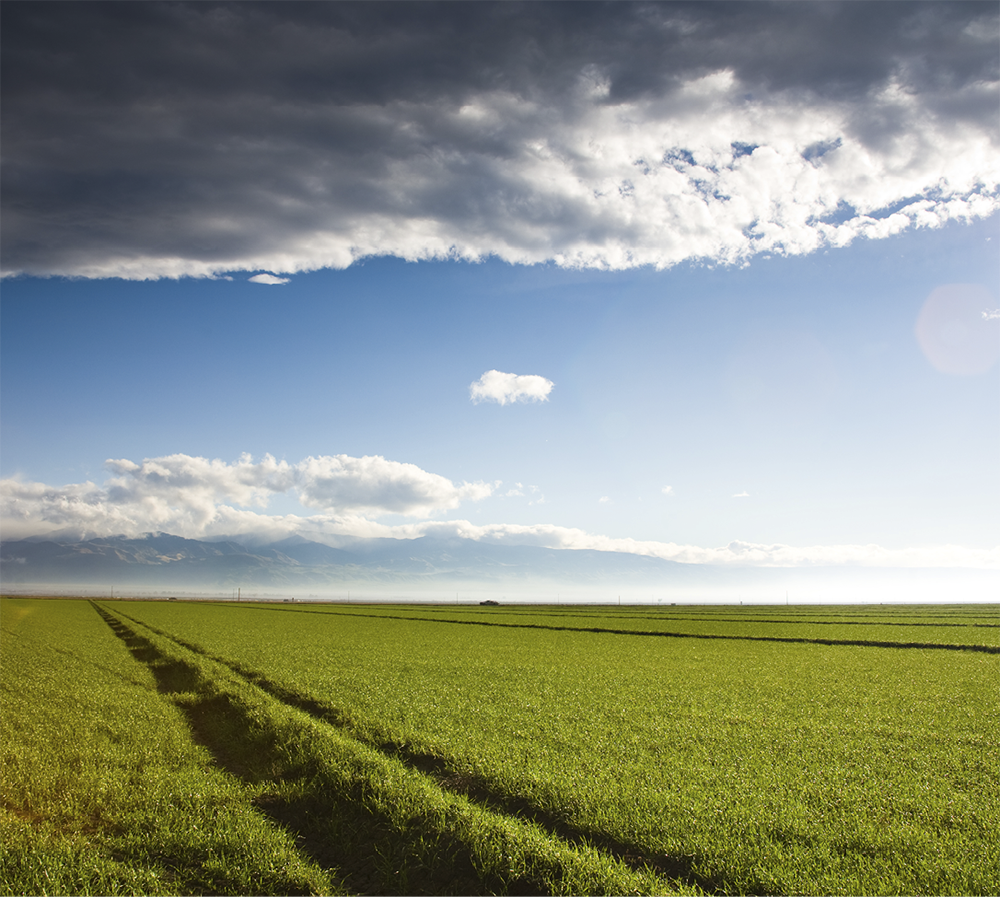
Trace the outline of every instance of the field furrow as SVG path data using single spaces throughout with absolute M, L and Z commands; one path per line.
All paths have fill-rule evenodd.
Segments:
M 688 883 L 719 892 L 984 893 L 996 887 L 993 859 L 998 859 L 996 657 L 993 652 L 835 644 L 822 640 L 655 638 L 609 626 L 460 625 L 463 614 L 480 622 L 522 616 L 515 611 L 372 607 L 204 606 L 195 615 L 165 604 L 141 604 L 129 612 L 285 696 L 308 701 L 315 712 L 348 726 L 354 738 L 418 765 L 495 807 L 511 808 L 555 831 L 674 873 Z
M 36 882 L 55 871 L 63 886 L 20 887 L 22 894 L 58 891 L 449 893 L 665 893 L 990 894 L 1000 889 L 1000 658 L 997 653 L 998 608 L 629 608 L 385 606 L 115 601 L 3 601 L 4 724 L 14 762 L 3 778 L 4 829 L 20 847 L 6 867 L 11 882 Z M 102 878 L 93 878 L 80 851 L 91 843 L 110 856 Z M 114 816 L 96 795 L 129 795 L 130 809 Z M 89 747 L 74 752 L 56 732 L 85 731 Z M 52 773 L 39 784 L 30 762 L 47 754 Z M 56 809 L 57 793 L 72 795 L 72 807 Z M 66 770 L 91 769 L 79 786 Z M 69 730 L 52 724 L 63 716 L 74 720 Z
M 285 831 L 272 825 L 254 804 L 254 794 L 217 768 L 192 738 L 183 713 L 160 691 L 171 670 L 135 657 L 146 649 L 140 644 L 125 645 L 85 601 L 2 601 L 2 715 L 0 719 L 0 894 L 43 894 L 342 893 L 328 874 L 304 859 Z
M 395 607 L 360 610 L 334 606 L 318 607 L 246 604 L 241 608 L 273 613 L 335 614 L 430 623 L 586 632 L 638 636 L 794 643 L 907 649 L 953 650 L 1000 654 L 1000 623 L 982 621 L 958 623 L 843 620 L 760 619 L 749 615 L 745 620 L 714 616 L 699 617 L 638 611 L 617 615 L 609 611 L 603 615 L 542 612 L 537 609 L 469 610 Z M 601 622 L 599 626 L 587 622 Z
M 102 610 L 110 625 L 146 659 L 165 692 L 174 693 L 194 733 L 223 769 L 249 784 L 267 783 L 256 802 L 274 821 L 291 831 L 312 861 L 337 873 L 344 886 L 357 893 L 660 893 L 693 891 L 682 882 L 656 876 L 636 857 L 618 856 L 544 828 L 537 819 L 526 819 L 458 787 L 427 758 L 357 739 L 343 720 L 303 696 L 275 686 L 264 677 L 221 662 L 117 610 Z

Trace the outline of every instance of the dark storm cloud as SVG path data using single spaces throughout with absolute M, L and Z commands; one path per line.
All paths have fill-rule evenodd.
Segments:
M 7 1 L 2 4 L 3 271 L 141 277 L 262 269 L 284 272 L 344 264 L 364 254 L 482 256 L 588 265 L 670 264 L 693 255 L 732 261 L 762 249 L 793 252 L 991 211 L 996 202 L 998 18 L 995 4 L 931 3 L 643 3 L 40 3 Z M 893 222 L 872 213 L 915 197 L 921 202 Z M 846 205 L 860 214 L 830 230 L 830 216 Z

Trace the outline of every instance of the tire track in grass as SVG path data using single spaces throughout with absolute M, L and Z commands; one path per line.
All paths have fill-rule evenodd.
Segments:
M 4 601 L 4 640 L 3 749 L 0 801 L 0 894 L 241 894 L 264 893 L 313 894 L 339 893 L 328 874 L 304 861 L 287 834 L 277 828 L 250 803 L 251 795 L 229 776 L 207 764 L 204 753 L 195 746 L 183 715 L 160 691 L 150 669 L 134 657 L 94 613 L 92 602 L 71 600 L 48 604 L 22 603 L 37 611 L 8 645 L 7 605 Z
M 213 686 L 194 665 L 168 655 L 117 617 L 123 618 L 204 659 L 221 665 L 246 685 L 255 687 L 284 707 L 303 711 L 313 720 L 336 731 L 350 743 L 376 752 L 383 762 L 396 762 L 435 785 L 438 793 L 465 802 L 491 821 L 502 842 L 505 827 L 527 824 L 544 837 L 539 864 L 567 863 L 567 857 L 603 855 L 638 876 L 628 889 L 634 892 L 636 884 L 661 892 L 668 878 L 687 892 L 730 893 L 731 883 L 699 875 L 694 868 L 697 857 L 649 856 L 639 848 L 593 833 L 580 831 L 536 807 L 492 790 L 486 782 L 454 775 L 440 757 L 415 751 L 390 739 L 365 738 L 346 713 L 274 683 L 261 674 L 222 659 L 116 609 L 115 614 L 94 606 L 137 658 L 150 667 L 162 692 L 173 697 L 187 715 L 193 732 L 222 767 L 248 784 L 267 779 L 267 767 L 280 764 L 281 740 L 261 726 L 245 704 Z M 268 796 L 257 802 L 262 812 L 295 834 L 308 857 L 343 876 L 343 885 L 360 893 L 553 893 L 544 878 L 525 870 L 512 877 L 482 872 L 482 861 L 477 867 L 470 845 L 459 838 L 443 845 L 447 857 L 445 870 L 427 863 L 427 857 L 417 857 L 417 877 L 394 881 L 389 867 L 407 864 L 406 844 L 401 842 L 398 822 L 380 815 L 371 808 L 370 781 L 355 779 L 347 791 L 339 794 L 307 788 L 290 798 Z M 338 827 L 341 839 L 330 839 L 330 811 L 345 817 Z M 315 768 L 296 769 L 304 783 L 319 771 Z M 371 855 L 383 855 L 383 869 L 372 872 Z M 354 845 L 357 856 L 344 858 L 344 839 Z M 414 829 L 408 833 L 415 841 L 425 834 Z M 763 886 L 749 885 L 750 892 L 759 892 Z M 562 855 L 553 861 L 547 854 Z M 440 825 L 434 833 L 441 839 Z
M 1000 654 L 1000 646 L 945 643 L 899 642 L 876 640 L 813 638 L 786 636 L 747 636 L 701 633 L 683 633 L 663 631 L 619 629 L 606 627 L 568 626 L 533 623 L 507 623 L 494 621 L 450 619 L 384 614 L 366 614 L 348 611 L 338 611 L 336 615 L 363 617 L 367 619 L 386 619 L 454 625 L 461 625 L 587 633 L 645 637 L 710 640 L 726 640 L 835 646 L 964 651 L 994 654 Z M 330 612 L 309 610 L 286 611 L 282 608 L 243 605 L 219 604 L 219 606 L 265 611 L 320 614 L 326 616 L 331 616 Z
M 291 766 L 281 754 L 280 739 L 253 717 L 251 709 L 202 675 L 197 667 L 165 652 L 113 614 L 95 605 L 95 609 L 138 661 L 147 666 L 153 674 L 158 691 L 182 709 L 195 740 L 207 749 L 219 767 L 255 790 L 264 790 L 253 802 L 262 814 L 294 835 L 301 851 L 311 860 L 341 876 L 343 884 L 353 893 L 397 893 L 432 894 L 449 892 L 449 880 L 432 879 L 428 882 L 414 882 L 407 877 L 393 882 L 394 872 L 358 858 L 382 855 L 383 867 L 401 859 L 392 853 L 393 829 L 391 821 L 364 810 L 363 786 L 336 799 L 331 793 L 316 794 L 305 786 L 313 769 Z M 467 856 L 457 863 L 452 856 L 450 883 L 459 886 L 458 892 L 473 893 L 477 877 Z M 283 793 L 267 787 L 277 774 L 292 787 Z M 119 611 L 120 616 L 143 625 Z
M 431 779 L 444 791 L 465 797 L 487 811 L 518 819 L 545 829 L 552 837 L 561 839 L 576 847 L 596 848 L 638 872 L 650 870 L 668 879 L 680 881 L 711 894 L 726 894 L 732 891 L 731 882 L 720 876 L 707 876 L 697 871 L 706 859 L 698 854 L 678 855 L 651 853 L 640 845 L 623 841 L 598 830 L 582 829 L 522 797 L 500 792 L 484 777 L 454 772 L 443 757 L 392 738 L 390 734 L 382 732 L 375 737 L 361 727 L 343 710 L 275 682 L 258 671 L 209 652 L 204 648 L 120 612 L 123 616 L 186 649 L 221 665 L 282 703 L 303 711 L 318 721 L 337 728 L 353 740 L 365 745 Z M 770 890 L 768 885 L 753 883 L 747 886 L 749 893 L 762 893 Z

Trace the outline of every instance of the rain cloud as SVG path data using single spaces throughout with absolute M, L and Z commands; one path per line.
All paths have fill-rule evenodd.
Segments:
M 991 214 L 1000 208 L 1000 137 L 998 133 L 998 11 L 995 4 L 967 3 L 203 3 L 84 4 L 5 3 L 2 38 L 3 200 L 3 273 L 145 279 L 266 270 L 272 277 L 329 267 L 342 268 L 363 257 L 484 259 L 592 268 L 667 267 L 688 260 L 742 265 L 758 254 L 795 254 Z

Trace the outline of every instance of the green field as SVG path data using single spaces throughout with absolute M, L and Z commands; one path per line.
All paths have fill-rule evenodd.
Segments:
M 2 603 L 2 743 L 0 891 L 7 894 L 74 893 L 573 893 L 994 894 L 1000 891 L 1000 610 L 994 606 L 824 607 L 541 607 L 381 606 L 6 599 Z

